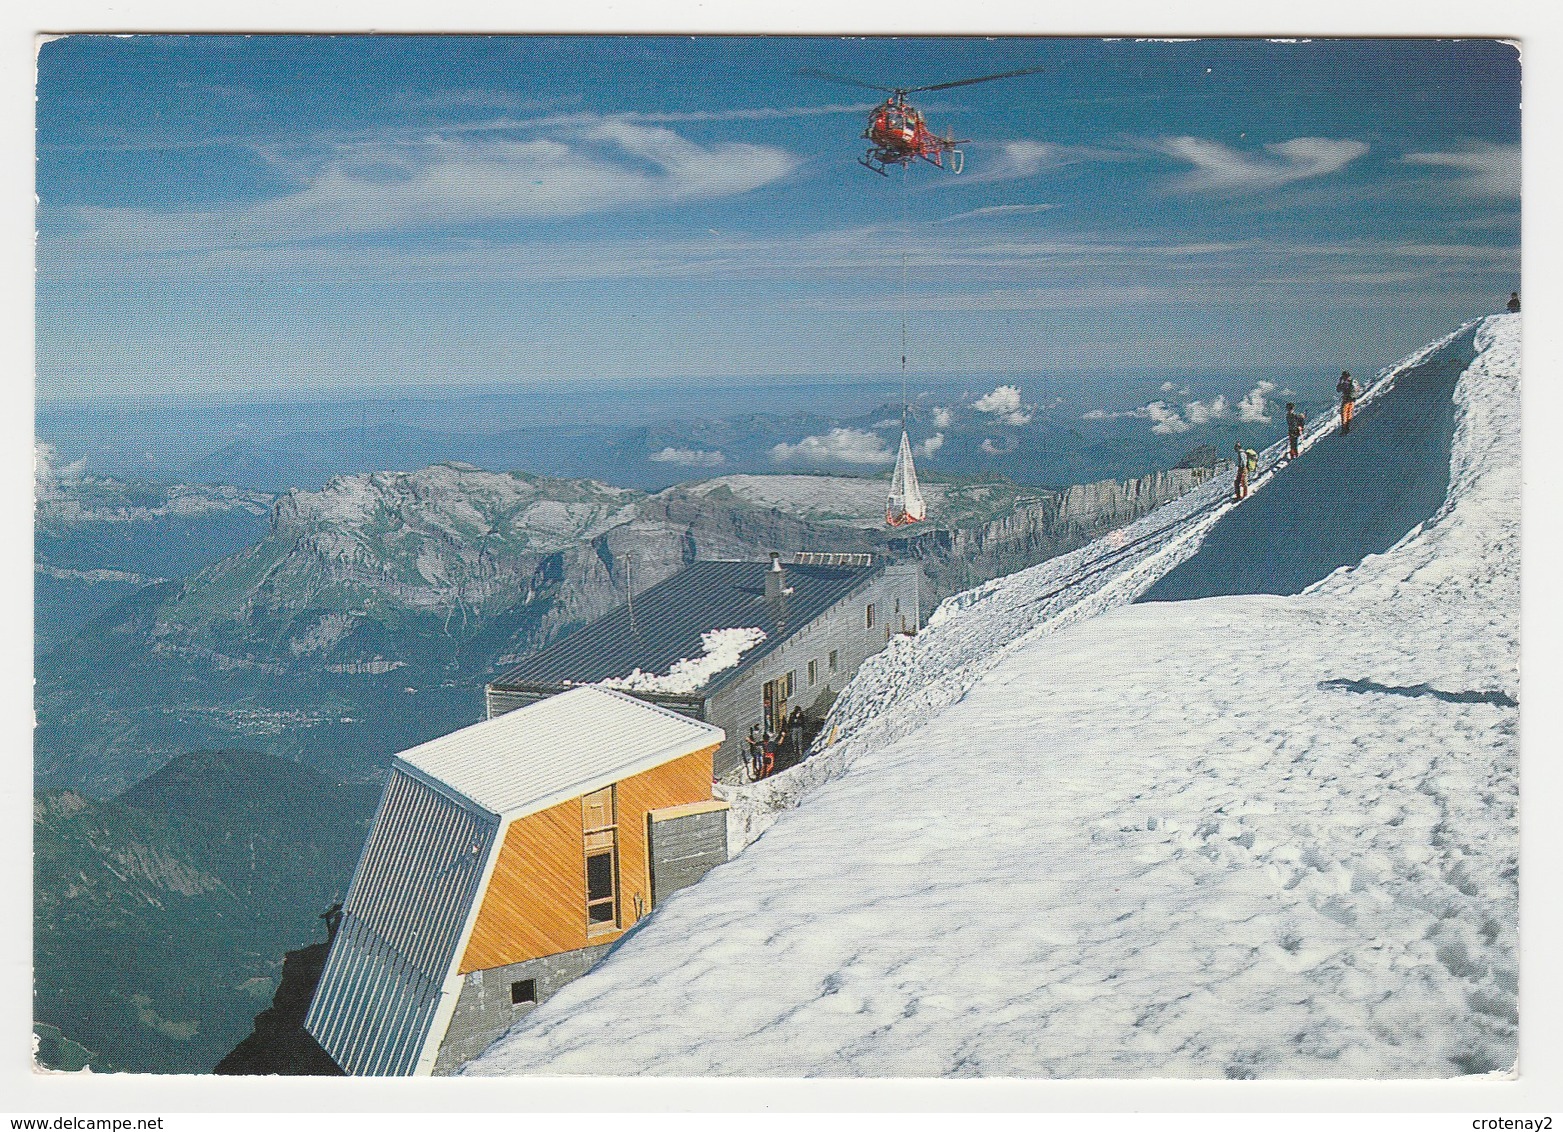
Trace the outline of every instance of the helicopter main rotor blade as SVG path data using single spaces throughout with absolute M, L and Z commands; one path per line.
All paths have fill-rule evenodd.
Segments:
M 837 75 L 815 68 L 799 69 L 796 74 L 803 76 L 814 77 L 841 84 L 893 94 L 897 92 L 895 88 L 890 88 L 856 79 Z
M 1042 67 L 1032 67 L 972 78 L 937 84 L 908 88 L 903 93 L 913 93 L 943 90 L 963 86 L 1032 74 L 1041 72 L 1046 69 Z

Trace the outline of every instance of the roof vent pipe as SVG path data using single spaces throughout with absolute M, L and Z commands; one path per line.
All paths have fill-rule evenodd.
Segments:
M 785 575 L 778 552 L 771 551 L 771 565 L 765 574 L 765 598 L 769 609 L 778 629 L 784 627 L 786 620 L 786 608 L 785 597 L 788 592 Z
M 771 565 L 765 576 L 765 597 L 768 602 L 774 604 L 779 602 L 783 594 L 785 586 L 785 573 L 780 560 L 779 552 L 773 551 L 770 553 Z

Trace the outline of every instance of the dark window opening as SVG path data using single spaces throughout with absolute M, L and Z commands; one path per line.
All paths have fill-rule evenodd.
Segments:
M 535 979 L 525 979 L 511 983 L 511 1001 L 513 1005 L 533 1004 L 537 1002 Z
M 834 672 L 838 670 L 838 650 L 831 650 L 828 655 L 828 666 L 830 671 Z
M 874 627 L 876 621 L 874 604 L 868 603 L 865 609 L 865 629 L 871 629 Z
M 587 896 L 588 928 L 609 928 L 616 926 L 617 914 L 614 878 L 614 852 L 609 851 L 589 853 L 586 860 Z

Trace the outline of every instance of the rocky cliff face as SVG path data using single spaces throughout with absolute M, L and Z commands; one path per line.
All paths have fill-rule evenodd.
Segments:
M 158 606 L 149 632 L 155 649 L 224 668 L 257 666 L 273 675 L 300 668 L 352 675 L 380 675 L 419 661 L 410 637 L 427 638 L 431 662 L 448 663 L 464 641 L 499 636 L 485 660 L 500 665 L 623 602 L 629 587 L 647 589 L 697 559 L 756 557 L 771 549 L 861 551 L 922 562 L 938 596 L 1071 548 L 1182 493 L 1209 474 L 1202 469 L 1175 469 L 1124 482 L 1106 481 L 1047 493 L 1003 482 L 932 485 L 939 526 L 892 533 L 882 526 L 883 487 L 878 481 L 835 477 L 731 477 L 645 494 L 586 481 L 491 473 L 460 464 L 339 478 L 319 492 L 291 491 L 276 501 L 268 538 L 190 578 Z
M 319 492 L 290 491 L 275 502 L 268 538 L 190 578 L 158 608 L 150 633 L 157 649 L 222 665 L 266 665 L 372 675 L 409 662 L 397 649 L 410 636 L 424 636 L 453 647 L 478 635 L 497 618 L 519 619 L 545 635 L 564 623 L 596 616 L 622 588 L 624 546 L 645 544 L 649 553 L 641 569 L 659 581 L 658 562 L 682 554 L 679 533 L 644 528 L 635 510 L 643 494 L 583 480 L 562 480 L 487 472 L 460 464 L 435 466 L 413 473 L 379 473 L 336 478 Z

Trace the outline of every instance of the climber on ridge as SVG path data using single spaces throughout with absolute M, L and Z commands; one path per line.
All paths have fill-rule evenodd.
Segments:
M 1340 395 L 1341 401 L 1340 414 L 1342 435 L 1349 434 L 1354 410 L 1354 403 L 1359 393 L 1359 388 L 1349 371 L 1342 371 L 1341 377 L 1337 384 L 1337 391 Z
M 1298 445 L 1303 428 L 1306 423 L 1305 415 L 1296 411 L 1294 403 L 1286 403 L 1286 419 L 1289 447 L 1289 458 L 1294 459 L 1299 455 Z

